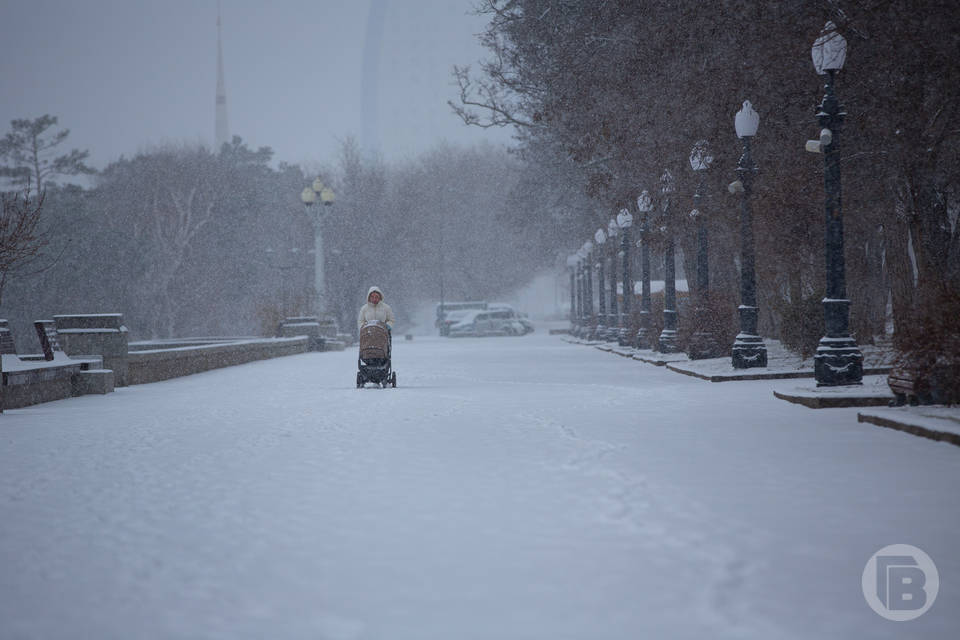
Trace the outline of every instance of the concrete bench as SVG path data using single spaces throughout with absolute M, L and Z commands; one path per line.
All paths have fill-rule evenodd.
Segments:
M 44 360 L 50 362 L 80 362 L 81 368 L 72 380 L 73 390 L 73 395 L 104 394 L 114 391 L 115 385 L 114 371 L 103 368 L 103 359 L 99 356 L 85 356 L 71 357 L 66 354 L 61 347 L 59 337 L 54 320 L 39 320 L 34 322 L 43 353 Z
M 71 358 L 61 349 L 53 321 L 43 320 L 35 322 L 43 354 L 18 356 L 7 320 L 0 320 L 0 365 L 2 393 L 0 400 L 0 411 L 91 393 L 105 394 L 114 391 L 113 371 L 103 368 L 102 358 L 95 356 L 79 358 Z

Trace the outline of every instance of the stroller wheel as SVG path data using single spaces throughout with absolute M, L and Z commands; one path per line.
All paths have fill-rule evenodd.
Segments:
M 364 383 L 363 377 L 362 374 L 358 372 L 357 374 L 356 383 L 358 389 L 362 387 Z
M 397 376 L 396 372 L 393 372 L 391 376 L 391 383 L 393 388 L 397 388 Z

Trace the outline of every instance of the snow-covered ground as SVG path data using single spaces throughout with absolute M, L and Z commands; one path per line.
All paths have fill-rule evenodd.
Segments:
M 856 422 L 856 409 L 812 410 L 773 398 L 774 381 L 710 383 L 538 333 L 522 338 L 396 341 L 399 389 L 354 389 L 356 351 L 294 356 L 7 412 L 0 419 L 0 638 L 98 638 L 523 639 L 726 638 L 954 638 L 960 625 L 960 448 Z M 889 622 L 869 609 L 860 590 L 863 567 L 874 551 L 893 543 L 915 544 L 931 556 L 940 571 L 940 595 L 930 611 L 910 623 Z

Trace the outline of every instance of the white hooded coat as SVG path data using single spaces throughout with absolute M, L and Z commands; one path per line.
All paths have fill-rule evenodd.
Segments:
M 381 297 L 381 301 L 375 305 L 368 302 L 361 307 L 358 317 L 358 330 L 362 328 L 365 324 L 376 322 L 382 322 L 392 329 L 395 319 L 391 307 L 383 301 L 384 296 L 381 290 L 377 286 L 373 286 L 368 290 L 367 297 L 369 301 L 370 294 L 374 292 L 379 293 Z

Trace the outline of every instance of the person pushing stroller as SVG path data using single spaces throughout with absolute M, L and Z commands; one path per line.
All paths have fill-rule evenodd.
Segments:
M 358 330 L 360 351 L 358 361 L 357 388 L 363 387 L 368 381 L 385 387 L 389 385 L 396 387 L 397 375 L 392 370 L 392 327 L 395 320 L 392 310 L 388 304 L 383 301 L 383 293 L 378 287 L 374 286 L 368 290 L 367 301 L 360 310 L 358 317 Z

